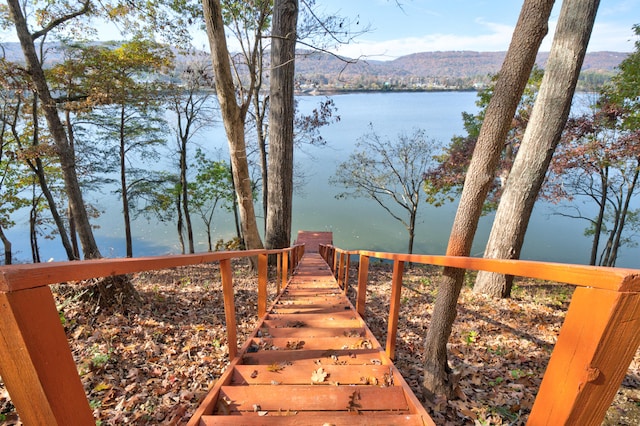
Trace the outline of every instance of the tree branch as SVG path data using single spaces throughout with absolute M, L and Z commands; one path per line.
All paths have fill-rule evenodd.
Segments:
M 84 0 L 82 8 L 79 10 L 70 14 L 65 15 L 52 21 L 46 26 L 40 30 L 36 32 L 34 32 L 31 36 L 34 41 L 38 38 L 47 34 L 52 30 L 70 20 L 83 15 L 89 12 L 90 8 L 90 0 Z

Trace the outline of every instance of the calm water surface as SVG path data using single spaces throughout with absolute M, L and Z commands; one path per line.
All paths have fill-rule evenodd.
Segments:
M 424 128 L 428 136 L 445 144 L 455 135 L 463 135 L 461 112 L 476 112 L 476 94 L 471 92 L 444 92 L 440 93 L 381 93 L 333 95 L 341 120 L 321 131 L 328 144 L 323 148 L 307 147 L 295 153 L 296 166 L 305 176 L 294 195 L 293 234 L 302 229 L 310 230 L 333 231 L 335 245 L 348 249 L 364 249 L 407 252 L 407 233 L 404 227 L 374 202 L 364 199 L 335 199 L 341 189 L 328 184 L 328 180 L 339 163 L 347 158 L 359 137 L 368 131 L 370 122 L 378 134 L 394 138 L 401 132 L 411 133 L 414 128 Z M 554 206 L 538 202 L 531 220 L 521 257 L 527 259 L 575 263 L 588 262 L 590 240 L 583 236 L 585 223 L 553 215 Z M 414 248 L 415 253 L 438 254 L 444 253 L 457 205 L 453 202 L 437 209 L 422 203 Z M 98 203 L 105 212 L 95 223 L 100 227 L 95 232 L 103 255 L 113 257 L 125 255 L 119 200 L 104 194 L 88 194 L 87 199 Z M 143 218 L 136 220 L 134 228 L 134 256 L 140 256 L 179 253 L 179 248 L 174 225 L 150 222 Z M 30 259 L 27 228 L 17 228 L 10 231 L 19 259 Z M 482 255 L 493 217 L 489 215 L 481 219 L 472 250 L 473 255 Z M 200 136 L 199 143 L 212 149 L 218 147 L 227 151 L 223 128 L 219 126 Z M 234 233 L 232 216 L 221 212 L 216 219 L 215 238 L 230 239 Z M 618 265 L 640 268 L 640 250 L 624 248 Z M 65 259 L 57 241 L 42 241 L 42 258 Z M 321 99 L 316 97 L 299 97 L 299 108 L 303 111 L 311 111 Z M 206 251 L 205 230 L 197 227 L 197 251 Z M 194 217 L 194 221 L 199 227 L 199 219 Z

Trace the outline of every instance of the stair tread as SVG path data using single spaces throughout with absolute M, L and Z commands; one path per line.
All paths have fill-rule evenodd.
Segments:
M 269 384 L 274 381 L 284 384 L 295 384 L 299 385 L 310 384 L 312 374 L 320 368 L 327 374 L 325 381 L 317 386 L 339 384 L 344 385 L 385 384 L 394 381 L 394 372 L 389 366 L 375 365 L 327 365 L 321 366 L 305 364 L 281 365 L 276 364 L 275 366 L 265 365 L 237 365 L 233 374 L 232 384 L 239 385 L 246 385 Z
M 402 388 L 398 387 L 362 386 L 330 386 L 308 385 L 266 385 L 262 386 L 222 386 L 220 391 L 218 409 L 229 410 L 223 414 L 238 411 L 254 411 L 255 405 L 259 405 L 260 410 L 273 411 L 333 411 L 356 412 L 360 410 L 378 411 L 399 410 L 408 410 L 409 407 Z
M 327 412 L 301 413 L 282 413 L 274 412 L 261 416 L 256 413 L 241 416 L 235 415 L 224 416 L 220 415 L 216 416 L 203 416 L 200 421 L 200 425 L 205 426 L 216 425 L 221 426 L 230 425 L 234 426 L 241 425 L 285 425 L 308 426 L 321 426 L 327 424 L 338 426 L 379 426 L 404 425 L 409 426 L 416 425 L 423 426 L 425 423 L 420 415 L 415 414 L 397 413 L 399 414 L 375 413 L 369 416 L 367 412 L 351 413 L 333 413 Z

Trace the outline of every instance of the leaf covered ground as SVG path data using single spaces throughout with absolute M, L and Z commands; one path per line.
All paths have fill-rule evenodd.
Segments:
M 219 272 L 216 264 L 136 274 L 132 278 L 143 300 L 142 304 L 115 310 L 102 310 L 79 300 L 68 285 L 53 286 L 63 324 L 91 407 L 98 424 L 107 425 L 130 424 L 184 424 L 195 410 L 200 400 L 228 364 L 226 333 Z M 440 399 L 426 405 L 437 425 L 467 425 L 524 424 L 571 298 L 572 287 L 533 282 L 518 281 L 511 300 L 495 300 L 471 293 L 469 285 L 463 289 L 459 304 L 459 312 L 449 343 L 450 362 L 458 377 L 457 400 Z M 438 269 L 414 268 L 405 273 L 395 363 L 414 390 L 419 393 L 422 370 L 422 347 L 436 293 Z M 389 265 L 377 264 L 370 267 L 366 315 L 368 324 L 383 346 L 385 342 L 392 270 Z M 640 425 L 640 356 L 637 355 L 603 424 L 610 425 Z M 234 275 L 239 343 L 243 341 L 256 325 L 256 279 L 244 265 L 234 266 Z M 15 425 L 20 423 L 7 391 L 0 382 L 0 424 Z M 272 279 L 268 290 L 272 296 L 275 292 L 275 285 Z M 354 268 L 350 277 L 358 276 Z

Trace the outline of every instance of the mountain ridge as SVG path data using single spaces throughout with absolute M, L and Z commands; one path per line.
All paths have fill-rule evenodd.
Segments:
M 327 53 L 304 51 L 299 51 L 296 61 L 296 77 L 301 89 L 380 90 L 387 88 L 391 90 L 457 90 L 476 89 L 484 86 L 490 81 L 490 75 L 498 74 L 507 52 L 449 51 L 421 52 L 407 55 L 388 61 L 343 58 Z M 630 53 L 622 52 L 603 51 L 586 53 L 581 73 L 590 75 L 591 84 L 601 83 L 613 75 L 616 68 Z M 549 56 L 549 52 L 541 52 L 537 55 L 536 64 L 543 69 Z
M 450 70 L 445 67 L 458 66 L 458 70 L 455 76 L 468 76 L 486 73 L 494 73 L 498 72 L 506 55 L 506 51 L 491 52 L 469 51 L 444 51 L 420 52 L 402 56 L 389 61 L 361 59 L 356 59 L 318 52 L 308 51 L 299 51 L 296 61 L 296 70 L 306 72 L 314 62 L 320 62 L 324 64 L 334 64 L 332 68 L 344 68 L 347 73 L 358 72 L 364 68 L 399 69 L 406 71 L 410 69 L 414 72 L 433 75 L 443 75 Z M 612 72 L 629 53 L 609 51 L 587 52 L 582 69 L 583 71 L 592 69 Z M 544 68 L 550 52 L 541 52 L 537 55 L 536 64 Z M 425 69 L 425 65 L 430 66 L 430 73 Z M 344 61 L 352 62 L 348 64 Z
M 298 50 L 296 60 L 296 79 L 299 90 L 383 90 L 387 87 L 396 90 L 419 90 L 446 89 L 461 90 L 476 89 L 484 86 L 490 81 L 490 76 L 499 72 L 507 51 L 487 52 L 466 50 L 460 51 L 444 51 L 420 52 L 402 56 L 388 61 L 348 58 L 324 52 L 305 50 Z M 582 74 L 591 74 L 591 83 L 596 85 L 609 78 L 623 59 L 630 54 L 626 52 L 602 51 L 586 53 L 582 69 Z M 15 42 L 1 43 L 6 59 L 18 62 L 24 62 L 19 43 Z M 539 52 L 535 63 L 543 69 L 549 55 L 549 52 Z M 52 53 L 48 62 L 57 62 L 56 54 Z

